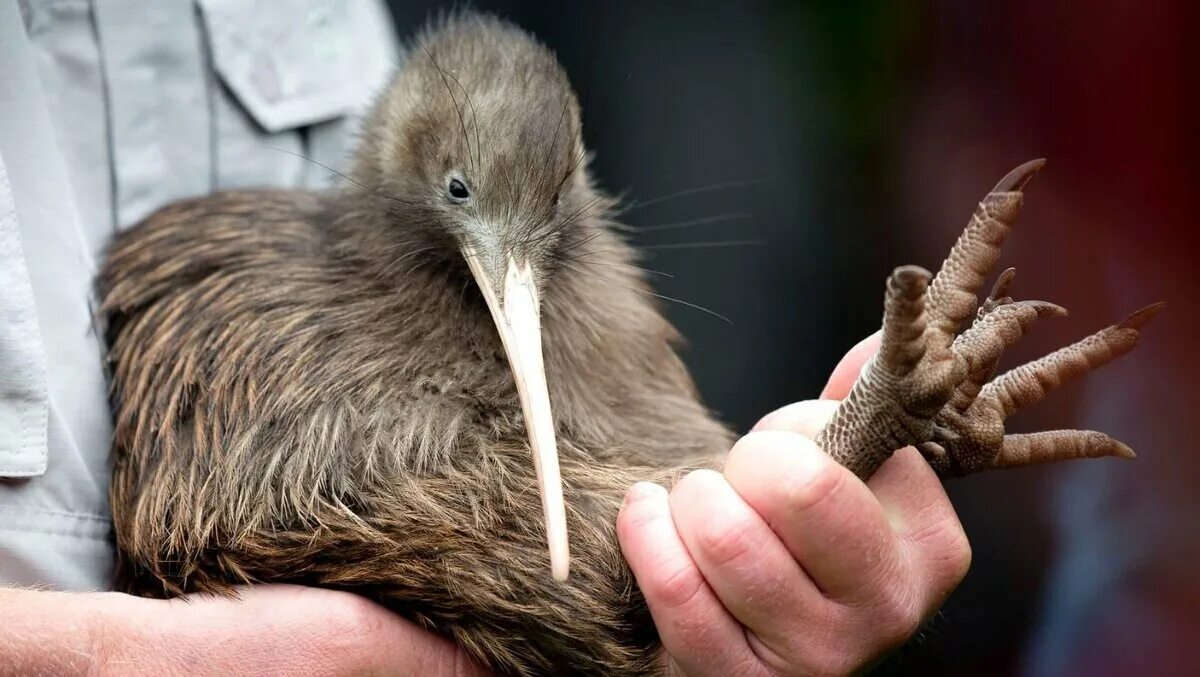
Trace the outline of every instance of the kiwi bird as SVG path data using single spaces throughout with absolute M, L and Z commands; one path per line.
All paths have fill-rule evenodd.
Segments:
M 664 666 L 652 620 L 618 548 L 614 520 L 625 491 L 638 479 L 669 483 L 693 467 L 719 468 L 734 435 L 707 411 L 676 351 L 677 333 L 663 317 L 614 219 L 616 204 L 590 178 L 577 100 L 554 54 L 521 30 L 496 18 L 465 13 L 435 23 L 418 36 L 367 120 L 344 187 L 326 192 L 262 190 L 220 193 L 167 206 L 112 241 L 98 281 L 115 419 L 111 497 L 123 587 L 138 594 L 232 593 L 239 584 L 286 581 L 357 591 L 451 637 L 485 665 L 514 674 L 655 674 Z M 943 477 L 1065 458 L 1133 455 L 1126 446 L 1100 433 L 1079 430 L 1005 436 L 1003 419 L 1056 386 L 1130 350 L 1156 305 L 1065 349 L 993 379 L 1000 354 L 1039 318 L 1064 312 L 1057 305 L 1009 299 L 1010 270 L 981 305 L 975 298 L 1018 214 L 1025 184 L 1042 165 L 1038 160 L 1015 169 L 985 197 L 936 278 L 917 266 L 897 269 L 887 282 L 882 346 L 818 440 L 827 452 L 865 479 L 897 448 L 914 444 Z

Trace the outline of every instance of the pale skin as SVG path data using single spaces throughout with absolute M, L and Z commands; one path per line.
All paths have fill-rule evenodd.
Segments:
M 842 674 L 868 666 L 907 639 L 942 603 L 966 573 L 971 549 L 940 481 L 915 449 L 899 450 L 866 484 L 832 460 L 812 442 L 879 343 L 878 334 L 854 347 L 836 368 L 820 399 L 797 403 L 770 414 L 734 446 L 722 472 L 695 471 L 670 490 L 644 483 L 631 489 L 617 521 L 622 548 L 649 605 L 664 644 L 669 672 L 689 676 Z M 8 631 L 0 641 L 0 670 L 23 674 L 311 674 L 419 674 L 467 677 L 487 674 L 450 641 L 424 630 L 355 594 L 296 586 L 266 585 L 243 590 L 239 599 L 194 596 L 187 600 L 150 600 L 119 594 L 0 590 Z
M 734 446 L 721 474 L 701 469 L 685 477 L 670 491 L 644 483 L 632 489 L 618 518 L 618 531 L 626 557 L 647 600 L 674 672 L 694 677 L 725 675 L 778 675 L 845 674 L 867 667 L 911 636 L 925 618 L 937 610 L 966 573 L 972 556 L 965 534 L 938 477 L 913 447 L 898 451 L 866 484 L 827 456 L 812 441 L 852 385 L 867 358 L 879 348 L 877 334 L 857 345 L 838 365 L 820 399 L 796 403 L 770 414 Z
M 369 600 L 350 593 L 288 585 L 264 585 L 242 590 L 239 599 L 195 596 L 187 600 L 153 600 L 116 593 L 69 593 L 0 589 L 0 608 L 4 609 L 5 633 L 0 636 L 0 675 L 179 675 L 188 674 L 239 675 L 380 675 L 413 674 L 467 677 L 488 674 L 469 662 L 464 653 L 450 641 L 415 626 Z

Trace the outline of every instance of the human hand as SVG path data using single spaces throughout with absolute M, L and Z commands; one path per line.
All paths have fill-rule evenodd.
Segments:
M 234 675 L 337 675 L 402 674 L 461 677 L 486 675 L 454 643 L 421 628 L 361 596 L 345 592 L 289 585 L 261 585 L 241 589 L 238 599 L 194 594 L 187 599 L 151 600 L 115 593 L 66 593 L 0 589 L 0 604 L 4 609 L 6 637 L 0 639 L 0 674 L 104 674 L 137 675 L 193 674 Z
M 900 449 L 866 484 L 831 459 L 812 442 L 879 343 L 877 334 L 852 349 L 833 372 L 820 400 L 796 403 L 767 416 L 732 448 L 722 473 L 700 469 L 683 478 L 671 491 L 643 482 L 631 490 L 617 520 L 622 549 L 645 596 L 664 645 L 670 671 L 696 677 L 711 675 L 765 675 L 842 674 L 864 668 L 906 640 L 944 601 L 965 575 L 971 558 L 967 539 L 939 479 L 913 448 Z

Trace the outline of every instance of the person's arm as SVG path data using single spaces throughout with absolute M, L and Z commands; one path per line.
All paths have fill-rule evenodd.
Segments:
M 812 401 L 790 406 L 767 417 L 733 448 L 723 473 L 697 470 L 670 491 L 645 483 L 633 489 L 617 521 L 621 544 L 651 609 L 672 669 L 690 676 L 719 675 L 837 674 L 864 667 L 907 638 L 963 578 L 970 561 L 970 547 L 939 480 L 914 450 L 901 450 L 865 485 L 810 442 L 832 412 L 832 402 Z M 215 673 L 278 673 L 484 675 L 455 645 L 354 594 L 274 584 L 243 589 L 240 599 L 194 596 L 187 600 L 149 600 L 113 593 L 62 593 L 0 589 L 5 633 L 0 636 L 0 664 L 18 674 L 160 674 L 192 671 L 196 666 Z M 873 348 L 868 342 L 852 351 L 836 370 L 823 397 L 842 398 Z
M 733 447 L 722 473 L 701 470 L 688 475 L 670 490 L 644 483 L 632 489 L 617 520 L 623 551 L 646 598 L 667 654 L 669 671 L 695 677 L 730 675 L 846 674 L 867 666 L 907 639 L 961 581 L 970 563 L 970 546 L 938 478 L 914 449 L 899 450 L 866 485 L 811 442 L 837 406 L 832 400 L 798 402 L 767 417 Z M 844 398 L 862 365 L 879 344 L 876 336 L 853 349 L 835 371 L 822 397 Z
M 72 593 L 0 588 L 0 616 L 4 629 L 0 636 L 0 674 L 87 674 L 140 675 L 185 674 L 200 669 L 207 674 L 407 674 L 459 676 L 488 674 L 472 663 L 452 642 L 424 630 L 360 596 L 337 591 L 282 585 L 266 585 L 243 589 L 238 599 L 197 595 L 184 600 L 151 600 L 115 593 Z

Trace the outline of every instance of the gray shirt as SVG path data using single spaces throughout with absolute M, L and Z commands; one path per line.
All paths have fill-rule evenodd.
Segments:
M 321 187 L 334 177 L 319 165 L 341 166 L 356 119 L 393 67 L 397 52 L 388 14 L 375 0 L 0 0 L 0 585 L 35 584 L 64 589 L 106 588 L 113 563 L 107 495 L 110 428 L 99 339 L 91 327 L 90 290 L 97 262 L 110 235 L 172 200 L 237 186 Z

